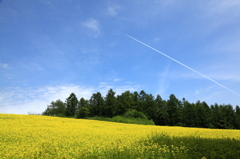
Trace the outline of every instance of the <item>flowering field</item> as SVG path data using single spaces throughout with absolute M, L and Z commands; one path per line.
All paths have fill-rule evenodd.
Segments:
M 208 149 L 211 156 L 217 155 L 218 154 L 217 150 L 222 151 L 221 145 L 232 149 L 231 152 L 226 149 L 226 153 L 222 154 L 222 158 L 226 157 L 227 155 L 239 157 L 240 151 L 240 130 L 223 130 L 211 129 L 189 128 L 178 127 L 156 126 L 152 126 L 128 124 L 91 120 L 77 119 L 72 119 L 53 117 L 29 115 L 0 114 L 0 158 L 186 158 L 186 155 L 190 154 L 193 147 L 190 143 L 194 141 L 195 145 L 202 142 L 211 144 L 215 142 L 216 149 L 212 150 Z M 208 157 L 203 152 L 199 152 L 201 157 Z M 236 150 L 230 147 L 233 146 Z

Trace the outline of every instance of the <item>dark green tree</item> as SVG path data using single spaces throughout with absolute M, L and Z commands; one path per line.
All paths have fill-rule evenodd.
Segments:
M 88 108 L 89 107 L 88 100 L 86 100 L 82 97 L 83 98 L 79 98 L 81 99 L 79 100 L 76 112 L 77 115 L 79 111 L 82 107 L 84 107 Z
M 219 109 L 220 108 L 218 104 L 216 103 L 213 105 L 211 105 L 211 115 L 212 119 L 210 120 L 212 120 L 212 124 L 213 128 L 218 128 L 222 129 L 223 127 L 223 122 L 221 121 L 221 117 Z
M 138 111 L 134 109 L 131 109 L 127 111 L 124 115 L 125 117 L 130 118 L 136 118 L 147 119 L 146 114 L 145 116 L 142 112 L 138 112 Z
M 129 91 L 125 91 L 127 92 L 122 93 L 122 102 L 125 108 L 125 112 L 130 109 L 136 109 L 136 104 L 134 100 L 134 96 L 135 98 L 134 94 L 133 94 Z
M 76 111 L 78 103 L 78 100 L 75 94 L 73 93 L 69 94 L 71 95 L 66 99 L 66 116 L 69 117 L 74 116 L 76 115 Z
M 195 126 L 198 127 L 202 127 L 200 128 L 204 127 L 205 123 L 205 118 L 206 120 L 205 115 L 205 111 L 203 106 L 201 102 L 198 100 L 195 105 Z
M 195 110 L 195 106 L 192 102 L 192 104 L 187 101 L 184 101 L 183 109 L 182 114 L 183 112 L 183 124 L 188 127 L 195 127 L 195 117 L 196 119 Z
M 61 100 L 52 101 L 50 105 L 48 105 L 46 110 L 42 113 L 43 115 L 75 117 L 80 118 L 85 118 L 89 116 L 100 116 L 111 117 L 119 115 L 130 114 L 135 117 L 141 114 L 146 115 L 148 119 L 152 119 L 156 125 L 184 126 L 193 127 L 213 128 L 230 129 L 240 129 L 240 109 L 237 105 L 234 110 L 231 104 L 226 105 L 222 104 L 223 105 L 214 104 L 209 107 L 206 102 L 197 101 L 196 103 L 190 103 L 183 98 L 183 100 L 179 101 L 174 94 L 170 95 L 168 100 L 162 100 L 161 96 L 157 95 L 155 100 L 153 94 L 148 94 L 142 89 L 139 94 L 136 90 L 134 93 L 127 91 L 115 97 L 115 93 L 111 88 L 104 99 L 100 92 L 94 93 L 89 100 L 82 98 L 78 101 L 76 95 L 72 92 L 64 104 Z
M 211 111 L 209 107 L 205 101 L 201 102 L 201 105 L 203 109 L 202 119 L 201 122 L 201 126 L 204 128 L 208 128 L 210 126 L 211 122 L 210 118 L 211 114 Z
M 157 105 L 155 104 L 155 100 L 153 95 L 151 94 L 146 94 L 145 97 L 145 99 L 143 103 L 143 113 L 147 115 L 148 119 L 154 119 L 155 114 L 157 111 Z
M 117 114 L 117 100 L 115 96 L 115 92 L 111 89 L 110 89 L 107 94 L 105 98 L 104 105 L 104 107 L 103 116 L 110 117 L 112 117 Z
M 228 105 L 220 105 L 219 108 L 220 121 L 219 122 L 220 128 L 229 129 L 233 129 L 234 127 L 234 112 L 233 108 L 230 104 Z
M 237 105 L 235 109 L 235 120 L 234 125 L 236 129 L 240 129 L 240 107 Z
M 82 98 L 80 98 L 78 106 L 81 108 L 82 107 L 88 107 L 89 106 L 88 101 L 89 100 L 85 100 L 82 96 Z
M 174 94 L 171 94 L 168 101 L 167 102 L 167 112 L 169 116 L 169 125 L 172 126 L 177 125 L 177 124 L 179 121 L 179 114 L 176 113 L 178 113 L 178 109 L 180 104 L 179 100 L 176 98 Z
M 124 103 L 124 97 L 121 95 L 117 95 L 117 99 L 116 97 L 117 101 L 116 110 L 115 115 L 122 115 L 127 111 L 126 108 L 125 104 Z
M 164 102 L 160 95 L 158 94 L 155 99 L 155 103 L 157 107 L 158 110 L 162 109 L 164 106 Z
M 90 116 L 103 116 L 104 106 L 104 100 L 100 92 L 96 92 L 98 93 L 94 93 L 91 97 L 89 101 L 89 104 Z
M 177 124 L 175 125 L 180 126 L 185 126 L 185 125 L 183 121 L 183 117 L 184 119 L 183 114 L 183 109 L 184 105 L 182 101 L 178 100 L 177 115 Z
M 144 110 L 145 105 L 144 107 L 145 104 L 146 98 L 147 95 L 144 90 L 141 90 L 139 94 L 138 106 L 137 110 L 141 112 L 145 111 Z
M 162 100 L 161 96 L 159 95 L 158 94 L 155 100 L 155 104 L 157 108 L 157 111 L 155 112 L 153 121 L 154 121 L 156 125 L 168 125 L 169 123 L 169 116 L 167 112 L 166 105 L 166 101 Z
M 135 106 L 134 106 L 136 109 L 137 111 L 139 107 L 139 100 L 140 96 L 138 92 L 136 91 L 134 91 L 133 95 L 133 99 Z
M 59 99 L 54 102 L 53 100 L 50 105 L 48 105 L 47 109 L 42 113 L 43 115 L 54 116 L 65 116 L 65 109 L 66 111 L 65 104 Z
M 90 112 L 88 108 L 84 106 L 80 108 L 77 114 L 77 118 L 87 118 L 89 116 Z

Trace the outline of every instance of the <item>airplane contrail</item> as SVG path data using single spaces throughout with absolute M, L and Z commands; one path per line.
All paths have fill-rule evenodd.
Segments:
M 139 40 L 138 40 L 127 34 L 126 35 L 126 36 L 134 40 L 147 47 L 159 53 L 172 60 L 181 65 L 194 72 L 209 80 L 213 82 L 219 86 L 226 89 L 231 92 L 240 97 L 240 94 L 239 94 L 225 86 L 210 78 L 195 70 L 186 65 L 171 57 L 152 47 L 144 43 Z

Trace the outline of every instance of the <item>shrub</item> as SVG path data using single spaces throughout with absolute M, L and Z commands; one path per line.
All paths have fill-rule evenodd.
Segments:
M 77 118 L 84 118 L 88 117 L 90 113 L 89 109 L 85 107 L 81 107 L 78 113 L 77 114 Z
M 131 118 L 136 118 L 147 119 L 146 115 L 145 115 L 141 112 L 139 112 L 134 109 L 130 110 L 128 110 L 124 115 L 124 117 Z
M 87 119 L 93 120 L 108 121 L 113 122 L 126 123 L 133 124 L 148 125 L 155 125 L 153 121 L 154 120 L 150 120 L 139 118 L 129 118 L 122 116 L 116 116 L 112 118 L 105 117 L 93 116 L 95 117 L 90 117 Z
M 148 125 L 155 125 L 153 121 L 153 120 L 144 119 L 140 118 L 133 118 L 120 116 L 116 116 L 112 118 L 112 121 L 115 122 L 126 123 L 133 124 Z

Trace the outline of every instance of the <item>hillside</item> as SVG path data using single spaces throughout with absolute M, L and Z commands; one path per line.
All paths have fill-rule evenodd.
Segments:
M 147 158 L 147 156 L 168 158 L 170 157 L 183 158 L 195 153 L 189 153 L 190 149 L 192 148 L 190 140 L 193 141 L 200 141 L 202 145 L 207 146 L 202 142 L 215 144 L 215 149 L 217 146 L 217 149 L 211 150 L 212 144 L 208 148 L 210 155 L 214 155 L 221 154 L 217 150 L 221 150 L 222 155 L 239 156 L 240 142 L 240 130 L 227 130 L 211 129 L 189 128 L 178 127 L 158 126 L 142 125 L 128 124 L 82 119 L 71 119 L 45 116 L 25 115 L 0 114 L 0 150 L 0 158 L 74 158 Z M 202 157 L 206 157 L 202 151 L 198 153 Z M 174 155 L 172 150 L 177 151 Z M 226 153 L 222 148 L 223 147 L 226 149 Z M 222 144 L 216 144 L 220 142 Z

